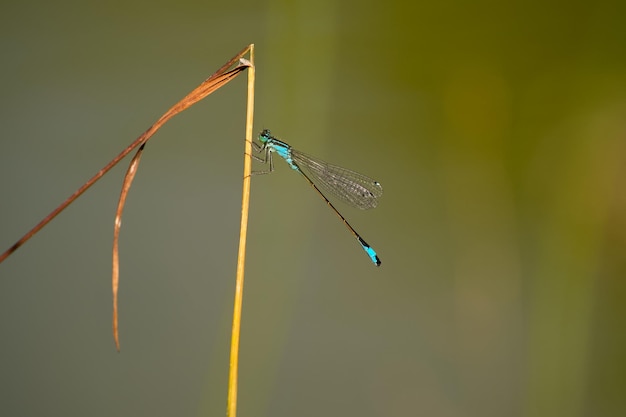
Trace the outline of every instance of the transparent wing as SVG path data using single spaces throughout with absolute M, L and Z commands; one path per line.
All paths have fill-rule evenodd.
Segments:
M 308 175 L 313 182 L 332 193 L 350 205 L 362 209 L 371 209 L 376 207 L 378 203 L 378 198 L 382 197 L 382 186 L 376 181 L 366 176 L 344 168 L 330 164 L 326 162 L 298 151 L 292 148 L 291 155 L 293 162 L 304 172 Z

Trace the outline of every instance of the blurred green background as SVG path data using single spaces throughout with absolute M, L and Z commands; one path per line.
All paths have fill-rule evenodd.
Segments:
M 55 1 L 35 0 L 0 4 L 0 245 L 6 249 L 173 105 L 249 42 L 257 45 L 256 131 L 266 128 L 298 149 L 374 177 L 382 183 L 385 193 L 377 210 L 363 212 L 338 204 L 339 209 L 381 256 L 383 265 L 375 269 L 343 226 L 303 180 L 279 160 L 273 175 L 253 178 L 241 352 L 239 416 L 622 416 L 626 414 L 626 334 L 624 330 L 626 254 L 626 3 L 622 1 L 570 2 L 346 2 Z M 122 353 L 115 352 L 111 332 L 110 259 L 114 212 L 127 159 L 0 266 L 0 416 L 209 416 L 225 414 L 229 342 L 240 209 L 246 85 L 244 75 L 168 123 L 149 143 L 127 204 L 121 238 L 120 320 Z

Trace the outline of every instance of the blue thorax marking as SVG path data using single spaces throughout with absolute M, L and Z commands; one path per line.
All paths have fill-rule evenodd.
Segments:
M 299 167 L 292 161 L 291 152 L 291 147 L 286 143 L 276 139 L 272 138 L 266 141 L 266 147 L 268 147 L 271 152 L 275 152 L 285 160 L 289 164 L 292 169 L 299 171 Z
M 259 140 L 262 142 L 264 147 L 268 148 L 268 152 L 275 152 L 285 160 L 293 170 L 300 171 L 299 167 L 293 162 L 291 155 L 291 148 L 288 144 L 277 139 L 272 136 L 269 130 L 265 129 L 259 136 Z

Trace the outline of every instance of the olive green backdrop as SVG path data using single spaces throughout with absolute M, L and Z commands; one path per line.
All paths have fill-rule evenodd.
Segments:
M 334 215 L 298 175 L 277 159 L 275 174 L 253 178 L 241 349 L 239 416 L 494 416 L 623 416 L 626 412 L 626 335 L 624 331 L 626 254 L 626 4 L 622 1 L 570 2 L 411 2 L 313 1 L 289 2 L 31 1 L 0 4 L 0 247 L 3 251 L 155 121 L 167 109 L 248 43 L 257 44 L 256 131 L 265 127 L 300 150 L 372 176 L 383 184 L 384 194 L 377 210 L 362 212 L 338 203 L 338 208 L 381 256 L 383 266 L 375 268 Z M 127 159 L 0 266 L 0 416 L 219 416 L 225 413 L 229 342 L 240 209 L 246 85 L 245 75 L 171 121 L 149 142 L 127 204 L 121 238 L 120 324 L 122 352 L 116 353 L 111 335 L 110 255 L 115 207 Z

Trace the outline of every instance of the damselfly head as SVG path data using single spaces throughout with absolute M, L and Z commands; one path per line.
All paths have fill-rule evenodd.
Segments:
M 273 138 L 272 137 L 269 129 L 265 129 L 260 133 L 259 138 L 260 142 L 265 143 L 269 140 Z

